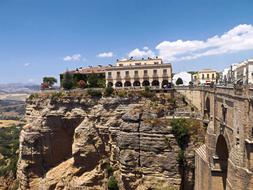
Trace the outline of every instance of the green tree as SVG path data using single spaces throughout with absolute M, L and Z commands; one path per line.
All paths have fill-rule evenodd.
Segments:
M 177 85 L 183 84 L 183 82 L 182 78 L 179 77 L 176 82 L 176 86 Z
M 62 85 L 62 86 L 65 90 L 69 90 L 72 89 L 74 85 L 73 76 L 69 71 L 66 71 L 63 76 Z
M 88 86 L 92 88 L 97 87 L 98 87 L 98 79 L 96 75 L 95 74 L 91 74 L 88 76 L 87 83 L 88 81 Z
M 48 84 L 49 87 L 52 87 L 56 82 L 57 84 L 57 79 L 53 77 L 44 77 L 43 79 L 43 83 Z

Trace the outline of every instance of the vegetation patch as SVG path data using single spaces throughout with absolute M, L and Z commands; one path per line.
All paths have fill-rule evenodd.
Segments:
M 87 91 L 87 94 L 92 97 L 95 98 L 101 98 L 102 96 L 102 91 L 101 90 L 89 88 Z
M 105 88 L 104 91 L 103 95 L 106 97 L 108 97 L 112 95 L 114 91 L 114 89 L 110 86 L 109 86 Z
M 174 134 L 179 146 L 183 151 L 187 145 L 189 141 L 190 134 L 189 133 L 190 124 L 189 123 L 186 119 L 181 119 L 181 118 L 179 119 L 173 119 L 171 122 L 172 129 L 172 133 Z
M 39 94 L 38 93 L 35 93 L 31 94 L 28 98 L 28 100 L 33 100 L 39 98 Z
M 119 190 L 118 183 L 114 176 L 112 176 L 109 178 L 108 185 L 108 190 Z
M 2 128 L 0 128 L 0 176 L 4 176 L 8 175 L 11 171 L 15 176 L 16 173 L 18 157 L 19 141 L 19 135 L 21 130 L 21 126 L 15 126 L 14 124 L 14 126 Z

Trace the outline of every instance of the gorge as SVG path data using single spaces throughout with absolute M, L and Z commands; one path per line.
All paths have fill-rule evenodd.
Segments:
M 83 92 L 61 92 L 33 95 L 27 100 L 26 115 L 26 124 L 20 134 L 20 152 L 17 175 L 20 189 L 110 189 L 109 184 L 114 181 L 119 189 L 180 189 L 193 189 L 194 181 L 194 150 L 204 143 L 205 129 L 199 119 L 199 114 L 196 108 L 185 101 L 184 96 L 172 91 L 168 93 L 152 94 L 148 96 L 142 93 L 132 92 L 120 92 L 112 97 L 92 97 Z M 184 123 L 188 128 L 178 132 L 172 125 L 178 122 Z

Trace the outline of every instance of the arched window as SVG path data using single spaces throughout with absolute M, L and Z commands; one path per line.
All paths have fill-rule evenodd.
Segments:
M 122 82 L 119 81 L 115 83 L 115 87 L 122 87 Z
M 152 86 L 159 86 L 159 81 L 158 80 L 154 80 L 153 82 L 152 80 Z
M 124 84 L 124 87 L 131 87 L 132 86 L 130 81 L 126 81 Z
M 113 83 L 112 82 L 108 82 L 107 85 L 108 87 L 112 87 L 113 85 Z
M 150 86 L 150 82 L 148 80 L 144 80 L 142 84 L 142 86 Z
M 138 81 L 134 81 L 133 86 L 140 86 L 140 82 Z

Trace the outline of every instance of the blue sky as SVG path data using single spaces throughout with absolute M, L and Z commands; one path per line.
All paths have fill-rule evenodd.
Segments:
M 210 68 L 221 70 L 232 63 L 241 61 L 253 57 L 253 0 L 247 0 L 153 0 L 45 0 L 0 0 L 0 83 L 23 82 L 29 82 L 40 83 L 43 76 L 56 76 L 67 69 L 73 69 L 81 66 L 114 64 L 116 60 L 133 56 L 137 57 L 159 56 L 172 63 L 174 72 L 186 70 L 196 70 L 204 68 Z

